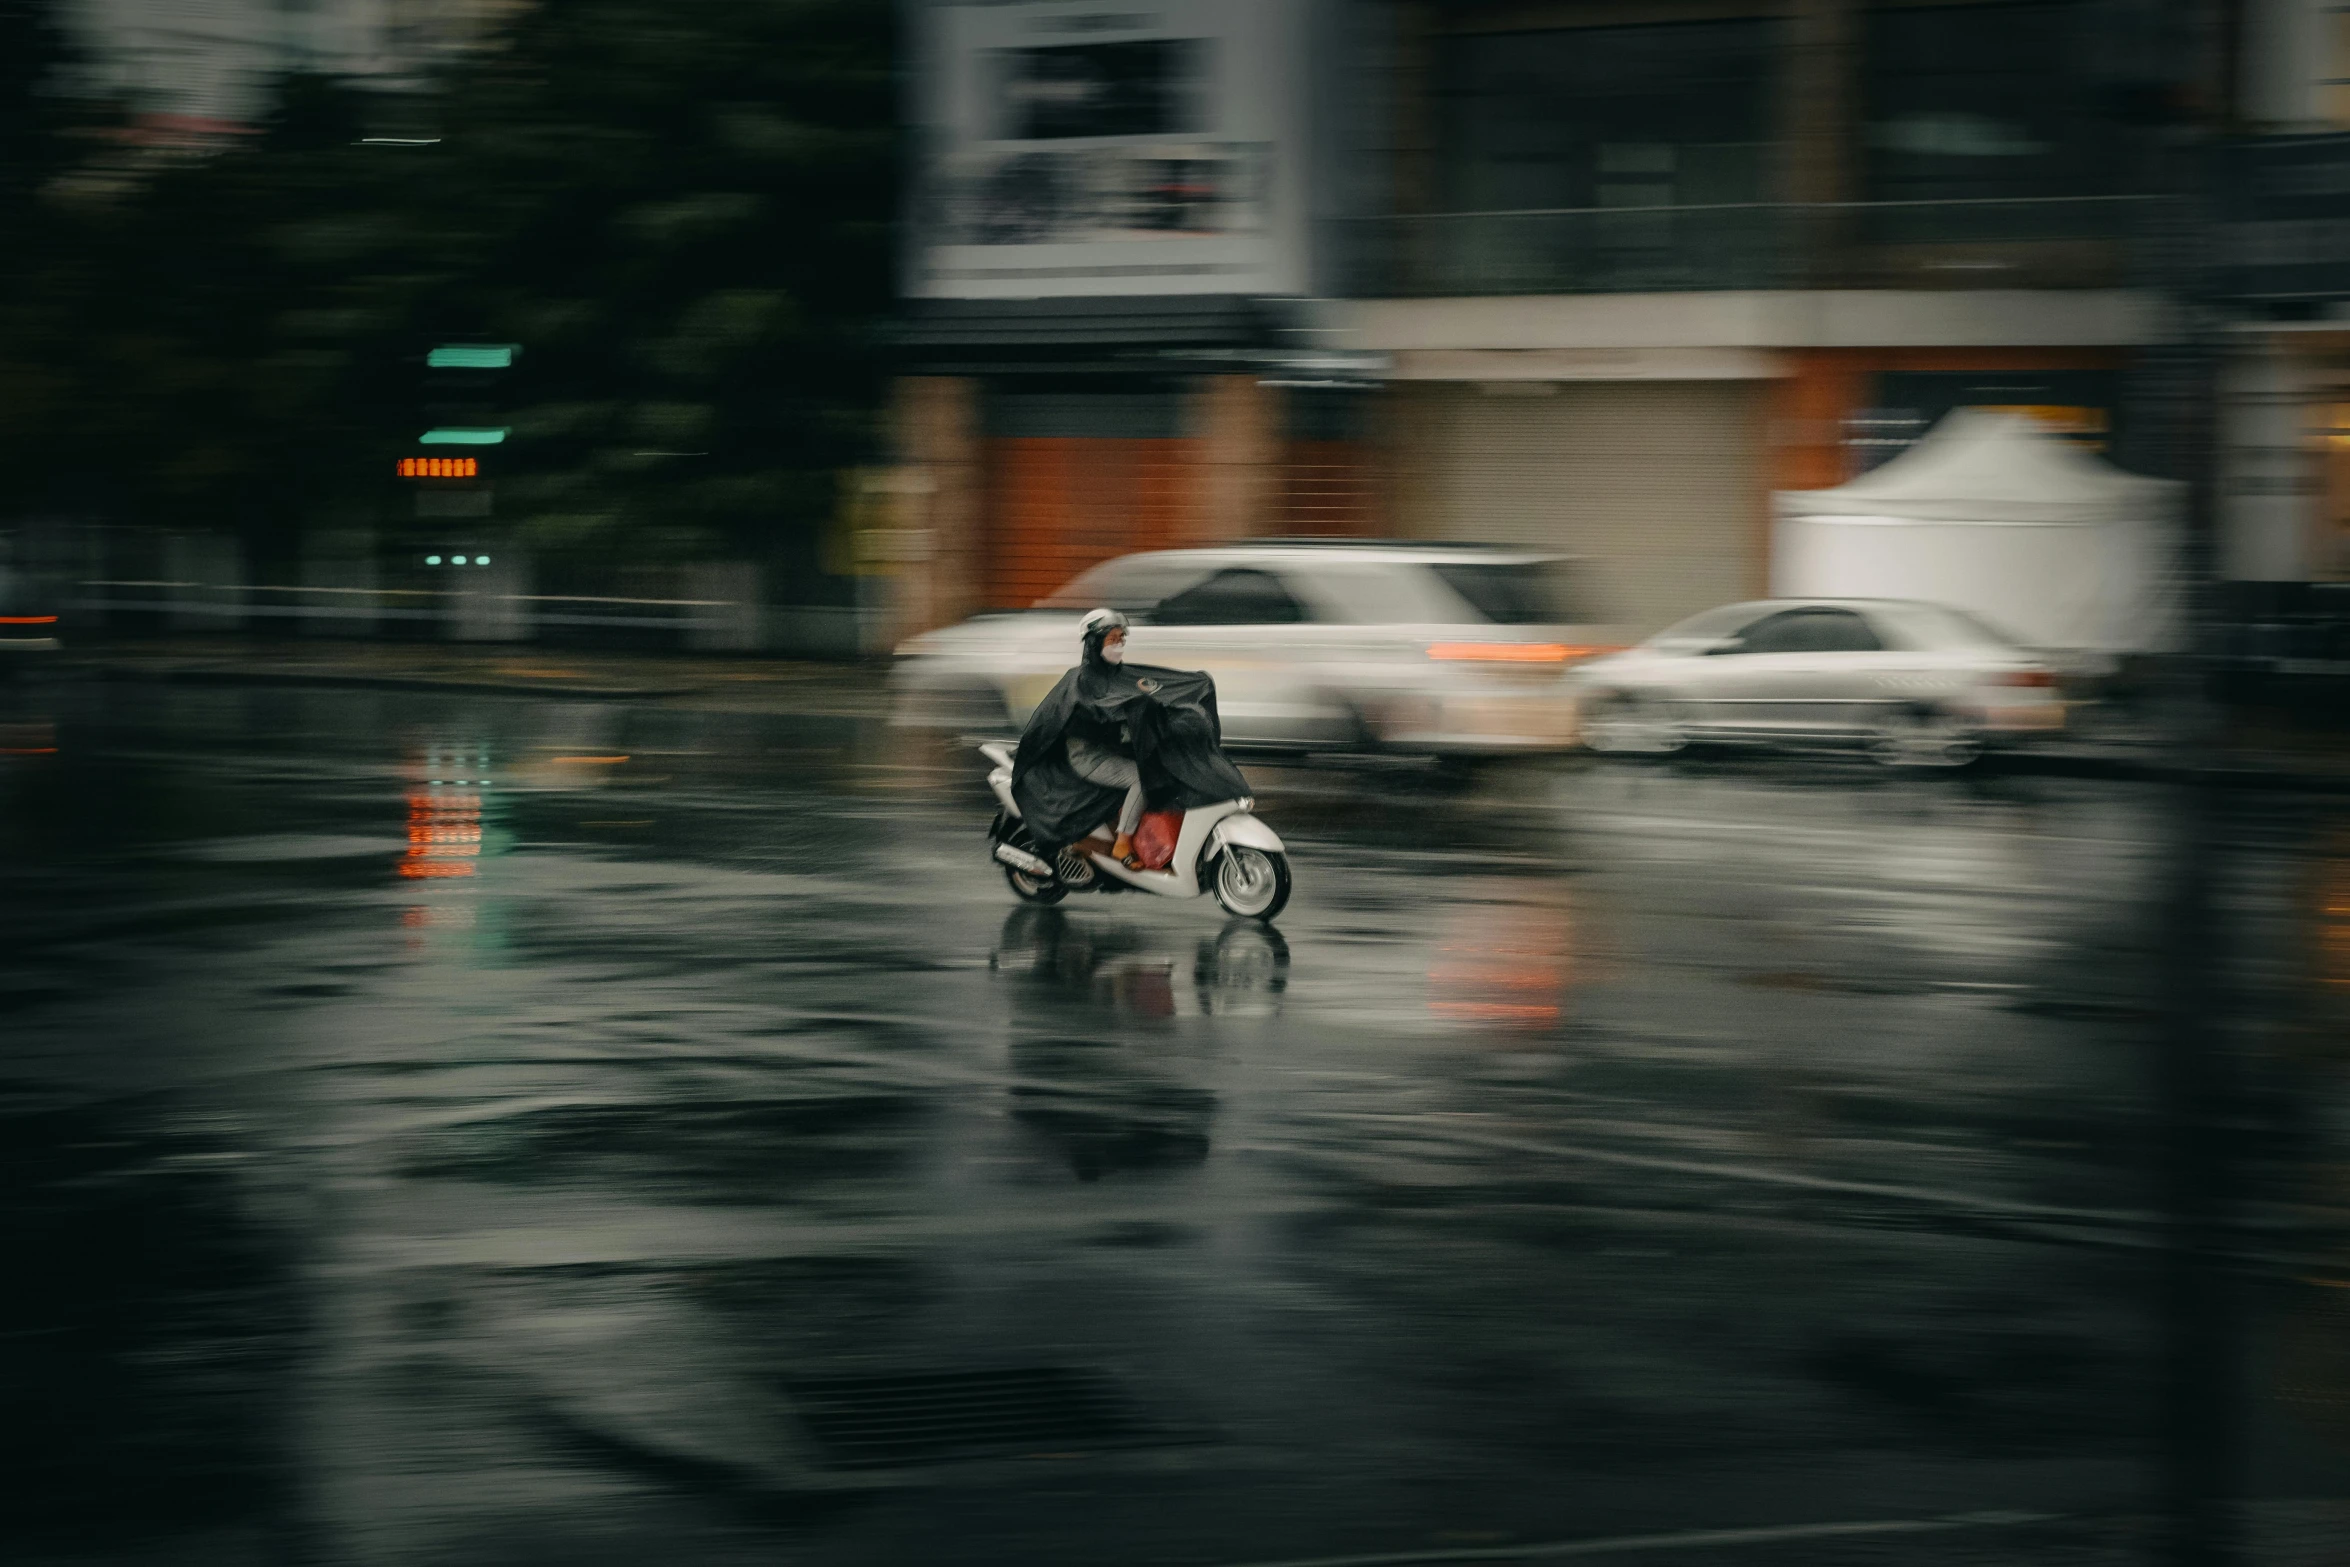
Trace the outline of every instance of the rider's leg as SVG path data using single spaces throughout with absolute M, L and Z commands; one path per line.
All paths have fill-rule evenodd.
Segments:
M 1105 753 L 1096 748 L 1070 745 L 1070 764 L 1080 775 L 1095 783 L 1126 791 L 1116 821 L 1116 833 L 1111 852 L 1113 857 L 1128 863 L 1134 861 L 1132 835 L 1145 808 L 1145 796 L 1138 765 L 1133 759 Z
M 1116 832 L 1111 852 L 1113 856 L 1131 867 L 1137 862 L 1132 839 L 1145 809 L 1144 791 L 1137 769 L 1135 779 L 1128 787 L 1117 818 Z

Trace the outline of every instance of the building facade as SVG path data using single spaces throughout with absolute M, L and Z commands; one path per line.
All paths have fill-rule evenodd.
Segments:
M 1957 405 L 2027 408 L 2084 445 L 2126 449 L 2139 350 L 2162 329 L 2140 243 L 2158 206 L 2155 134 L 2131 108 L 2162 85 L 2149 8 L 2133 0 L 2021 0 L 1928 4 L 1774 0 L 1168 0 L 1118 4 L 914 4 L 919 176 L 909 231 L 901 460 L 921 469 L 919 622 L 1026 604 L 1092 561 L 1135 548 L 1266 534 L 1349 533 L 1533 543 L 1588 558 L 1610 618 L 1635 631 L 1769 586 L 1769 492 L 1838 483 L 1892 454 Z
M 122 101 L 137 116 L 228 127 L 251 126 L 266 110 L 273 81 L 293 73 L 334 76 L 384 92 L 427 87 L 434 73 L 492 38 L 496 28 L 529 0 L 70 0 L 64 14 L 87 61 L 88 89 Z
M 2231 582 L 2268 585 L 2264 598 L 2289 601 L 2301 585 L 2350 582 L 2350 9 L 2324 0 L 2253 0 L 2245 17 L 2239 114 L 2248 135 L 2227 150 L 2219 181 L 2218 289 L 2232 318 L 2222 375 L 2221 574 Z

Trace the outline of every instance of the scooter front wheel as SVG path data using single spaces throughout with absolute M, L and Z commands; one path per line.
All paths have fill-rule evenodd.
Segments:
M 1237 844 L 1225 850 L 1215 861 L 1212 887 L 1217 900 L 1229 914 L 1270 922 L 1286 906 L 1293 886 L 1287 854 Z

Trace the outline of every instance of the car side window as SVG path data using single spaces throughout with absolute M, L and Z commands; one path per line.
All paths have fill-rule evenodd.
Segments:
M 1299 603 L 1273 575 L 1259 570 L 1233 569 L 1222 571 L 1162 602 L 1150 616 L 1151 624 L 1163 626 L 1193 626 L 1295 624 L 1309 619 Z
M 1822 652 L 1873 652 L 1883 650 L 1884 644 L 1868 621 L 1858 613 L 1844 610 L 1813 611 L 1816 623 L 1811 632 L 1814 645 L 1811 650 Z
M 1794 643 L 1800 638 L 1800 628 L 1795 624 L 1804 612 L 1787 611 L 1765 617 L 1738 634 L 1734 642 L 1719 650 L 1726 655 L 1785 653 L 1798 650 Z
M 1858 614 L 1842 609 L 1798 609 L 1770 616 L 1746 632 L 1734 652 L 1765 654 L 1878 651 L 1883 647 L 1879 637 Z

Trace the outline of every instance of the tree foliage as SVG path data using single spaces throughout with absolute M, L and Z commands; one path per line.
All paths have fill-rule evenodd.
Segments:
M 871 0 L 553 0 L 519 14 L 504 40 L 464 62 L 430 97 L 385 94 L 315 77 L 281 82 L 275 111 L 248 145 L 154 175 L 109 203 L 48 200 L 11 256 L 0 330 L 0 515 L 48 506 L 153 524 L 236 528 L 265 553 L 290 552 L 306 529 L 397 525 L 407 500 L 390 477 L 423 418 L 422 353 L 436 341 L 515 342 L 523 354 L 497 382 L 497 418 L 515 434 L 495 455 L 499 522 L 545 558 L 582 560 L 734 553 L 800 558 L 831 505 L 832 474 L 871 456 L 882 384 L 873 328 L 889 303 L 895 169 L 890 7 Z M 365 139 L 370 129 L 397 134 L 420 146 Z

